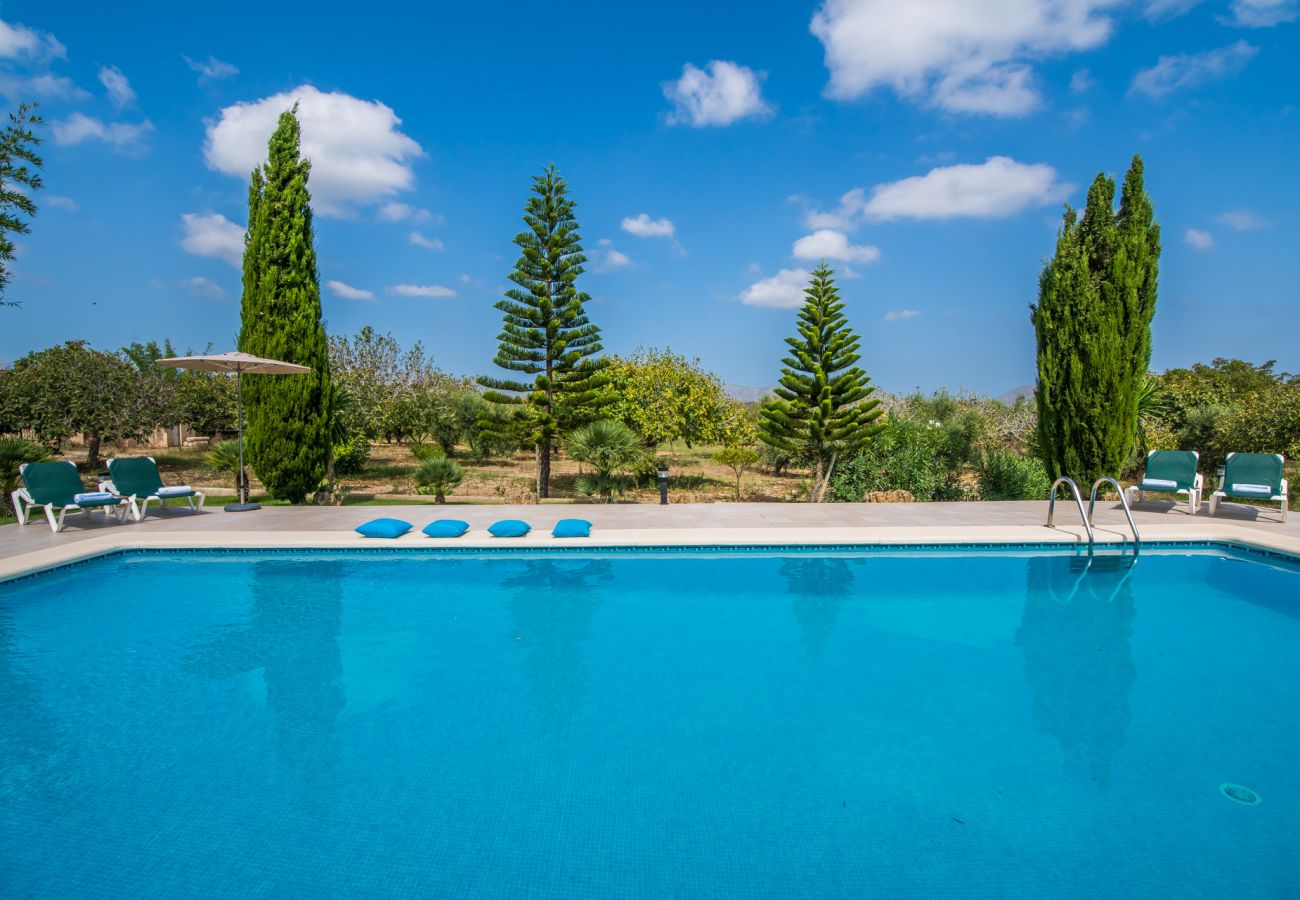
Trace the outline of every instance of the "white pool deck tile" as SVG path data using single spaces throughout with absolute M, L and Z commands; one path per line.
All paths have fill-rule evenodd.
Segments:
M 490 506 L 268 507 L 254 512 L 228 513 L 218 508 L 195 514 L 181 508 L 149 514 L 143 522 L 118 524 L 105 514 L 71 516 L 62 534 L 53 534 L 42 516 L 23 526 L 0 526 L 0 581 L 122 549 L 315 548 L 396 547 L 578 547 L 789 545 L 869 545 L 983 543 L 1084 543 L 1087 537 L 1073 502 L 1057 501 L 1055 527 L 1046 527 L 1046 502 L 913 503 L 909 504 L 651 504 Z M 1204 506 L 1196 517 L 1169 503 L 1144 503 L 1133 510 L 1143 541 L 1222 541 L 1300 555 L 1300 519 L 1281 525 L 1278 510 L 1229 505 L 1212 519 Z M 352 531 L 358 524 L 376 517 L 394 517 L 413 523 L 414 530 L 397 540 L 364 539 Z M 1120 506 L 1108 503 L 1096 509 L 1096 541 L 1112 543 L 1130 539 Z M 437 517 L 467 520 L 472 529 L 460 539 L 435 541 L 417 530 Z M 548 532 L 560 518 L 584 518 L 595 524 L 588 539 L 556 539 Z M 533 532 L 521 539 L 494 539 L 485 530 L 493 521 L 520 518 L 534 525 Z

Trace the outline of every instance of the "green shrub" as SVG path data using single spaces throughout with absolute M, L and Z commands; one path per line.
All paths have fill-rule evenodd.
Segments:
M 336 444 L 333 449 L 334 471 L 336 476 L 351 476 L 360 475 L 365 469 L 370 457 L 371 451 L 370 443 L 364 437 L 354 436 L 340 444 Z
M 1001 450 L 991 450 L 983 454 L 977 469 L 980 480 L 980 498 L 986 500 L 1046 500 L 1050 484 L 1049 478 L 1041 460 Z
M 416 470 L 415 479 L 417 486 L 417 493 L 424 495 L 433 494 L 437 503 L 445 503 L 446 496 L 462 483 L 464 476 L 463 468 L 452 460 L 439 456 L 424 461 Z
M 413 457 L 422 462 L 445 457 L 446 455 L 443 447 L 436 443 L 416 443 L 410 445 L 410 451 Z
M 906 490 L 919 501 L 962 499 L 963 494 L 957 472 L 951 469 L 946 460 L 946 450 L 951 435 L 939 426 L 897 417 L 888 417 L 882 432 L 862 452 L 838 462 L 832 476 L 829 499 L 839 502 L 859 502 L 871 491 Z

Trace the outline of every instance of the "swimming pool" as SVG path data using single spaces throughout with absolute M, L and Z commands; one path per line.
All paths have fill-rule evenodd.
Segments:
M 1279 897 L 1300 884 L 1300 678 L 1300 568 L 1279 558 L 1214 546 L 1146 550 L 1134 566 L 1100 555 L 1093 564 L 1057 550 L 892 550 L 122 553 L 0 586 L 0 893 L 7 897 L 570 896 L 1196 896 Z M 1246 805 L 1220 791 L 1225 783 L 1245 786 L 1260 802 Z

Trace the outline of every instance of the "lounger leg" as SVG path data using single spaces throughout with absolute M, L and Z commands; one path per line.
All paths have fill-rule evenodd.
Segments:
M 147 514 L 147 509 L 151 498 L 145 498 L 140 505 L 137 521 L 142 521 Z
M 63 526 L 63 521 L 67 511 L 66 507 L 61 509 L 56 518 L 53 508 L 53 504 L 46 504 L 44 507 L 45 514 L 52 530 L 56 534 L 60 532 Z
M 205 494 L 201 492 L 196 492 L 194 496 L 197 498 L 197 504 L 195 507 L 195 512 L 201 512 L 203 508 L 205 500 Z
M 1209 515 L 1212 517 L 1216 515 L 1219 502 L 1219 498 L 1216 493 L 1211 495 L 1209 502 Z
M 11 501 L 20 526 L 27 524 L 29 516 L 29 508 L 25 509 L 23 505 L 23 499 L 21 491 L 14 491 L 11 495 Z

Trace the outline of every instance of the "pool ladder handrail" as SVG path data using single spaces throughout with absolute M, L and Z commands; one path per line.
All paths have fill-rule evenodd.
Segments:
M 1060 476 L 1053 482 L 1049 495 L 1049 507 L 1046 524 L 1049 528 L 1053 526 L 1054 512 L 1054 507 L 1059 486 L 1063 484 L 1068 486 L 1074 499 L 1087 533 L 1089 554 L 1091 554 L 1095 539 L 1090 516 L 1084 512 L 1081 493 L 1076 482 L 1070 476 Z
M 1093 521 L 1093 514 L 1099 488 L 1105 483 L 1109 483 L 1115 487 L 1122 508 L 1134 538 L 1135 544 L 1135 556 L 1140 552 L 1141 539 L 1123 489 L 1117 479 L 1109 476 L 1102 476 L 1093 483 L 1091 490 L 1087 516 L 1089 523 Z

